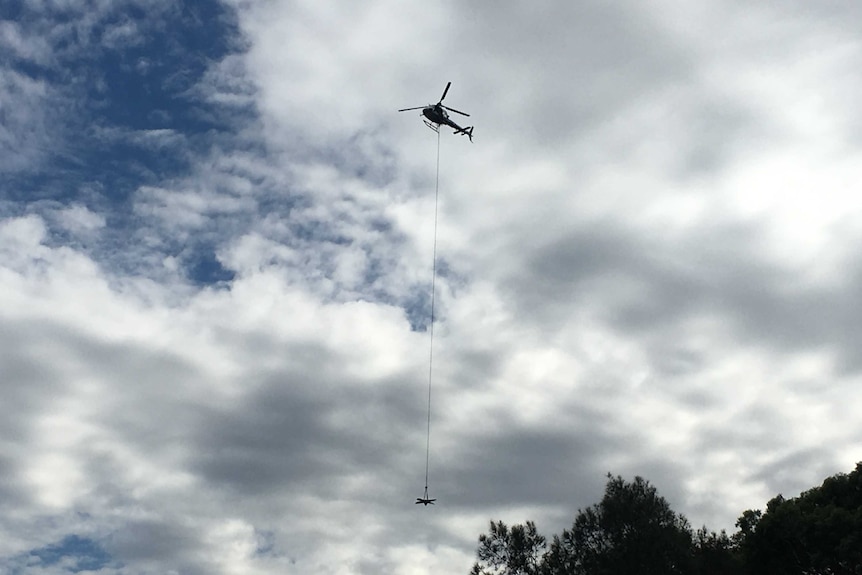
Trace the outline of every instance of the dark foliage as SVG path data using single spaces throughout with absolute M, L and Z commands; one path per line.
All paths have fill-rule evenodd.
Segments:
M 578 513 L 571 530 L 564 530 L 561 536 L 554 538 L 551 549 L 553 567 L 547 573 L 560 574 L 623 575 L 627 573 L 645 575 L 669 575 L 689 572 L 692 535 L 687 519 L 672 511 L 668 503 L 649 482 L 640 477 L 629 483 L 618 477 L 609 476 L 603 499 L 600 503 Z
M 695 533 L 693 541 L 693 573 L 697 575 L 737 575 L 742 571 L 743 565 L 734 540 L 723 530 L 719 533 L 711 532 L 704 526 Z
M 491 522 L 489 533 L 479 536 L 478 560 L 470 575 L 726 575 L 746 573 L 757 575 L 862 575 L 862 462 L 849 474 L 839 474 L 826 479 L 821 486 L 811 489 L 791 500 L 779 495 L 769 501 L 765 511 L 747 510 L 738 518 L 733 536 L 708 530 L 705 526 L 693 533 L 685 517 L 672 511 L 668 503 L 647 480 L 637 477 L 631 483 L 609 474 L 603 499 L 597 504 L 579 511 L 571 528 L 553 536 L 549 546 L 532 521 L 509 528 L 502 522 Z
M 578 513 L 573 526 L 554 538 L 547 552 L 545 538 L 538 534 L 532 521 L 509 529 L 501 522 L 491 522 L 490 532 L 479 537 L 478 562 L 473 566 L 472 575 L 604 575 L 649 574 L 664 575 L 690 573 L 695 559 L 692 553 L 692 534 L 686 518 L 671 511 L 669 503 L 645 480 L 637 476 L 632 483 L 609 475 L 604 497 L 600 503 Z
M 768 502 L 765 513 L 746 511 L 737 523 L 740 528 L 739 541 L 749 572 L 767 575 L 775 574 L 790 575 L 846 575 L 862 573 L 862 462 L 849 474 L 839 474 L 826 479 L 821 486 L 813 488 L 792 499 L 786 499 L 780 494 Z
M 515 525 L 509 528 L 501 521 L 495 522 L 491 520 L 489 535 L 482 534 L 479 538 L 479 548 L 477 553 L 479 561 L 473 567 L 470 575 L 535 575 L 539 573 L 541 553 L 546 546 L 546 539 L 537 533 L 535 525 L 531 520 L 524 525 Z

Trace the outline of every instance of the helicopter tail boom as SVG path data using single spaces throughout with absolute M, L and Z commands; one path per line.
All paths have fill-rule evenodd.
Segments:
M 467 135 L 470 141 L 472 142 L 473 132 L 473 126 L 469 126 L 467 127 L 458 129 L 453 133 L 458 134 Z

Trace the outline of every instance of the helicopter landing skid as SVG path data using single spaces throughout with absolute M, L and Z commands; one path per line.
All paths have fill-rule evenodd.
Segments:
M 439 124 L 436 124 L 424 119 L 423 120 L 423 121 L 427 127 L 431 129 L 437 133 L 439 133 L 439 128 L 440 128 Z

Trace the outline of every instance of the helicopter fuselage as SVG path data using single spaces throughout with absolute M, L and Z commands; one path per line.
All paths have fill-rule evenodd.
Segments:
M 457 123 L 450 119 L 445 109 L 441 105 L 438 104 L 434 105 L 429 105 L 422 110 L 422 115 L 431 122 L 438 125 L 446 125 L 456 130 L 456 133 L 466 133 L 467 129 L 460 126 Z
M 422 114 L 430 121 L 437 124 L 443 124 L 450 125 L 451 121 L 442 106 L 436 105 L 429 105 L 422 110 Z

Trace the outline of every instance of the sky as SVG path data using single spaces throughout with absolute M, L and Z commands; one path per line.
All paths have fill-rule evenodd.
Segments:
M 861 256 L 862 100 L 862 7 L 847 3 L 649 0 L 501 2 L 165 0 L 8 0 L 0 12 L 0 574 L 386 574 L 467 573 L 489 520 L 534 521 L 546 536 L 570 526 L 578 511 L 600 501 L 607 474 L 647 478 L 694 527 L 733 531 L 736 518 L 780 493 L 790 498 L 862 460 Z M 470 114 L 474 143 L 443 128 L 438 136 L 405 108 L 436 102 L 451 80 L 445 103 Z M 424 489 L 429 382 L 431 393 L 429 490 L 436 506 L 413 505 Z M 430 336 L 432 271 L 435 267 L 433 362 Z

